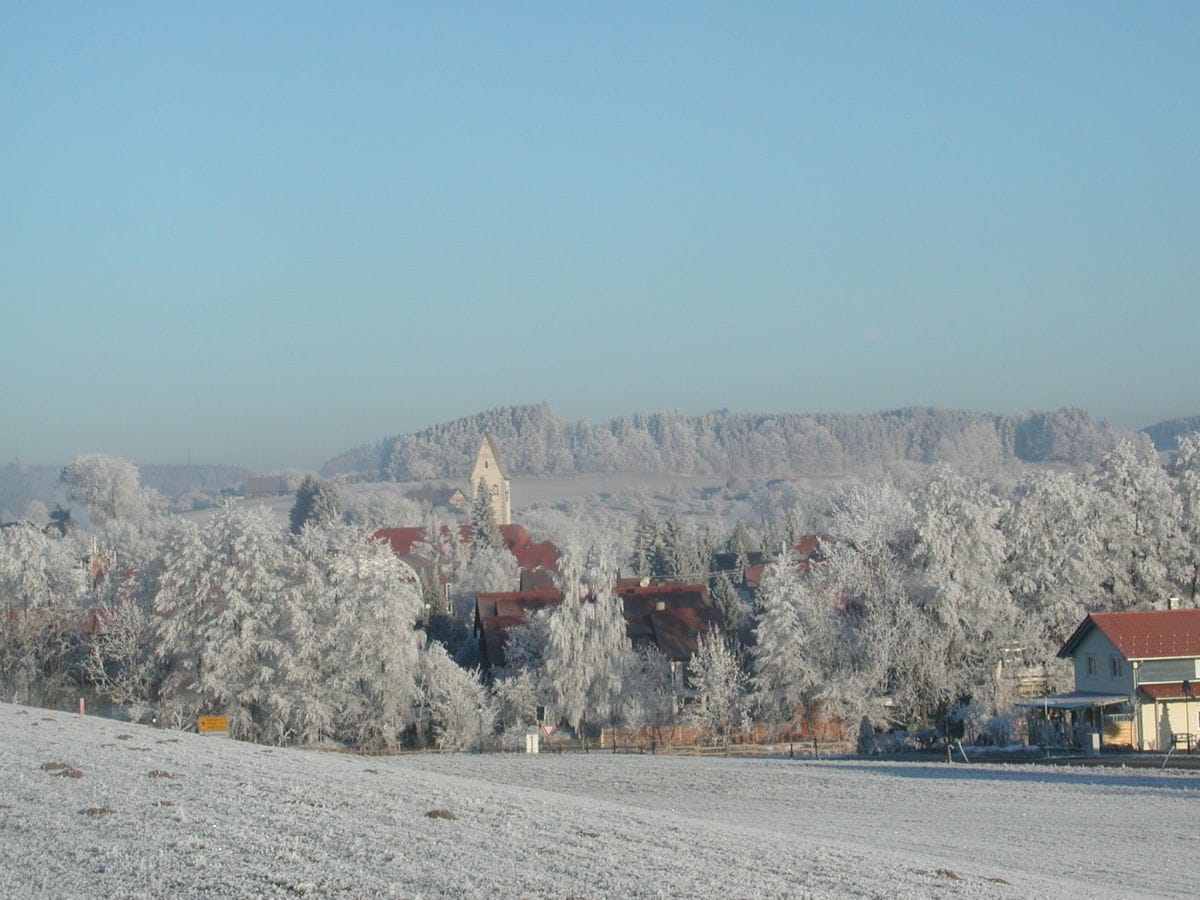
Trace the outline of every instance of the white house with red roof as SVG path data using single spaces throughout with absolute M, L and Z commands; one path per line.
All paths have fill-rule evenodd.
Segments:
M 1029 701 L 1022 705 L 1072 712 L 1074 718 L 1089 721 L 1101 730 L 1106 744 L 1128 744 L 1139 750 L 1157 751 L 1194 746 L 1200 733 L 1200 609 L 1173 609 L 1152 611 L 1094 613 L 1087 616 L 1059 651 L 1059 657 L 1074 661 L 1075 691 Z

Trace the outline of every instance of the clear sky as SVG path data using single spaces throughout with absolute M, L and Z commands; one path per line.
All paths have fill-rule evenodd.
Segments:
M 63 4 L 41 1 L 0 7 L 0 461 L 59 464 L 81 450 L 163 461 L 227 462 L 257 468 L 316 465 L 344 448 L 498 405 L 547 400 L 560 415 L 595 420 L 636 410 L 867 411 L 919 404 L 1010 412 L 1075 405 L 1127 426 L 1200 411 L 1200 3 L 687 3 Z

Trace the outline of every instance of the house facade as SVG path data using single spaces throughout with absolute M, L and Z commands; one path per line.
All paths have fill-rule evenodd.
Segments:
M 1105 744 L 1126 744 L 1140 750 L 1164 752 L 1171 748 L 1193 746 L 1200 735 L 1200 609 L 1173 609 L 1153 611 L 1090 613 L 1059 651 L 1059 657 L 1073 660 L 1075 692 L 1028 703 L 1034 709 L 1039 701 L 1047 708 L 1091 710 L 1096 725 L 1102 727 Z

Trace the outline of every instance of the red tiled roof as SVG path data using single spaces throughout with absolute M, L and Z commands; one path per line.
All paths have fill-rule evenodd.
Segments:
M 1060 658 L 1070 656 L 1078 644 L 1093 627 L 1098 628 L 1116 647 L 1126 659 L 1144 659 L 1186 657 L 1200 657 L 1200 608 L 1150 611 L 1091 613 L 1080 625 L 1059 651 Z
M 632 639 L 649 638 L 671 659 L 686 660 L 695 652 L 698 638 L 720 624 L 720 613 L 708 601 L 706 586 L 671 582 L 654 583 L 642 588 L 635 579 L 620 579 L 615 593 L 622 601 L 628 636 Z M 476 594 L 476 626 L 481 638 L 483 651 L 489 665 L 503 665 L 504 631 L 525 623 L 530 613 L 562 603 L 563 595 L 557 588 L 513 592 L 482 593 Z
M 1139 689 L 1155 700 L 1196 699 L 1200 699 L 1200 682 L 1193 683 L 1189 694 L 1184 695 L 1182 681 L 1172 683 L 1148 684 L 1139 685 Z
M 399 556 L 411 555 L 413 543 L 426 542 L 425 528 L 419 527 L 386 528 L 377 530 L 373 535 L 375 539 L 387 542 L 395 554 Z

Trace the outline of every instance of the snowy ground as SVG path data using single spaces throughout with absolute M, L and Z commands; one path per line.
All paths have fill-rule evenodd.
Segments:
M 1200 847 L 1200 777 L 1191 774 L 980 766 L 592 755 L 364 757 L 272 748 L 0 704 L 0 896 L 352 895 L 435 896 L 1131 896 L 1195 894 L 1194 858 Z M 453 821 L 425 816 L 434 809 L 451 810 Z M 80 774 L 49 769 L 46 763 L 66 763 Z

